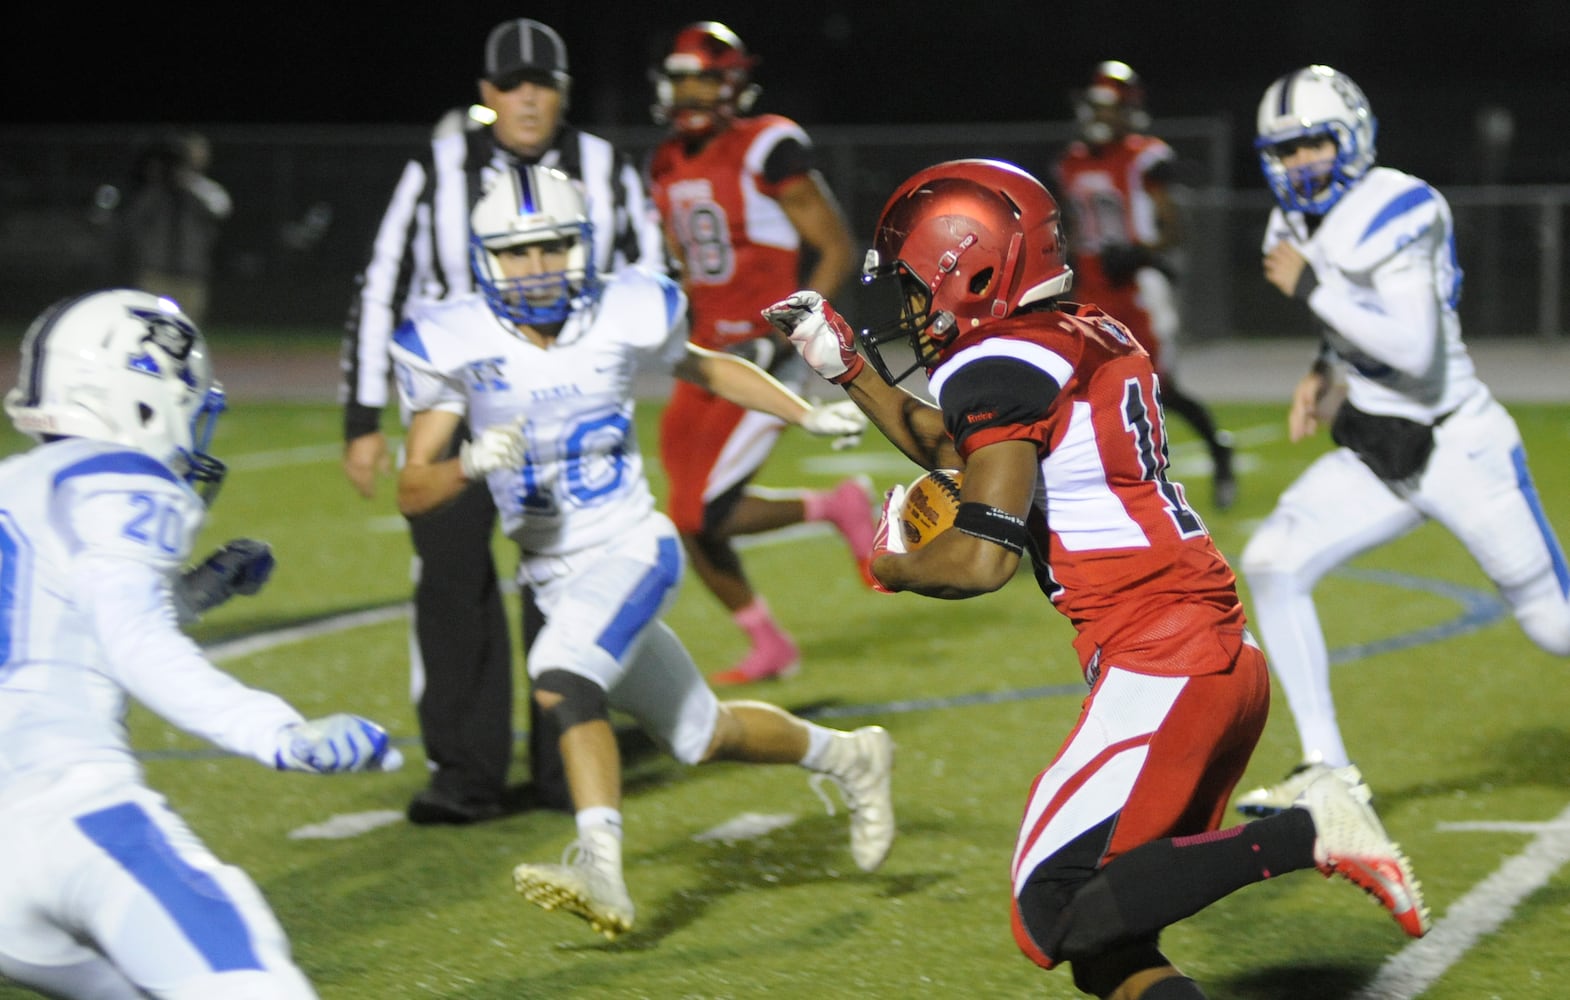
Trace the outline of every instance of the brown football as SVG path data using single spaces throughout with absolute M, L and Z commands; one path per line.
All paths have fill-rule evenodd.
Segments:
M 931 470 L 912 482 L 907 489 L 900 518 L 900 526 L 907 551 L 916 551 L 953 524 L 960 504 L 960 485 L 963 475 L 958 469 Z

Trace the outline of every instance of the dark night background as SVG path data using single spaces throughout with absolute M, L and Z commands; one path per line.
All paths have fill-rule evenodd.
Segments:
M 111 6 L 90 17 L 74 6 L 58 17 L 33 7 L 7 14 L 6 123 L 373 123 L 424 124 L 473 95 L 485 33 L 500 19 L 529 15 L 557 27 L 568 44 L 576 80 L 571 118 L 584 125 L 645 125 L 651 92 L 645 72 L 672 28 L 706 16 L 727 21 L 763 61 L 756 76 L 765 88 L 760 109 L 789 114 L 807 124 L 1057 121 L 1069 117 L 1067 94 L 1101 58 L 1122 58 L 1143 74 L 1155 117 L 1227 114 L 1235 124 L 1240 164 L 1253 171 L 1248 148 L 1255 102 L 1274 76 L 1310 62 L 1328 62 L 1361 83 L 1381 120 L 1381 159 L 1445 184 L 1478 182 L 1477 118 L 1486 107 L 1505 107 L 1515 116 L 1513 142 L 1494 179 L 1524 183 L 1570 178 L 1570 12 L 1563 0 L 1513 0 L 1489 5 L 1323 0 L 1304 2 L 1071 3 L 908 0 L 877 3 L 824 2 L 586 3 L 207 5 L 170 11 L 148 4 Z M 1258 175 L 1233 171 L 1238 184 L 1252 184 Z
M 1257 277 L 1258 230 L 1271 205 L 1252 148 L 1255 107 L 1266 86 L 1283 73 L 1320 61 L 1346 72 L 1364 88 L 1380 121 L 1379 162 L 1416 173 L 1452 198 L 1470 290 L 1464 304 L 1471 334 L 1555 329 L 1570 309 L 1559 250 L 1543 251 L 1546 205 L 1564 205 L 1563 187 L 1540 196 L 1524 185 L 1570 184 L 1570 1 L 1521 0 L 1476 4 L 1340 0 L 1051 3 L 1040 0 L 807 0 L 361 4 L 181 5 L 143 3 L 84 9 L 31 3 L 6 12 L 0 127 L 0 315 L 30 316 L 55 296 L 114 280 L 99 194 L 126 177 L 134 148 L 168 126 L 203 130 L 213 141 L 212 175 L 235 195 L 236 209 L 221 238 L 214 278 L 217 321 L 336 326 L 401 165 L 444 111 L 474 101 L 486 34 L 499 21 L 529 15 L 556 27 L 568 45 L 574 81 L 569 119 L 638 151 L 656 140 L 648 73 L 679 26 L 705 18 L 725 20 L 760 58 L 761 109 L 792 116 L 820 140 L 823 167 L 857 234 L 867 233 L 887 193 L 912 170 L 951 156 L 1004 156 L 1044 176 L 1070 130 L 1070 92 L 1083 86 L 1096 63 L 1112 57 L 1130 62 L 1146 81 L 1155 133 L 1172 140 L 1188 178 L 1207 200 L 1195 203 L 1187 325 L 1202 334 L 1295 328 L 1300 321 Z

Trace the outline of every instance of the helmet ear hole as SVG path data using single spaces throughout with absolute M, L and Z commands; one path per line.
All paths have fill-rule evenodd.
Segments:
M 993 283 L 994 268 L 988 267 L 978 271 L 971 279 L 969 283 L 969 290 L 974 295 L 983 295 Z
M 154 415 L 152 408 L 144 402 L 138 402 L 138 413 L 141 424 L 145 427 L 152 422 Z

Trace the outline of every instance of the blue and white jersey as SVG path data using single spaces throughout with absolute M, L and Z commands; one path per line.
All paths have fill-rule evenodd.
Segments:
M 1264 251 L 1284 241 L 1302 253 L 1319 281 L 1307 303 L 1324 325 L 1327 344 L 1345 367 L 1349 402 L 1366 413 L 1399 416 L 1425 423 L 1452 411 L 1476 394 L 1487 394 L 1463 341 L 1457 311 L 1463 275 L 1457 263 L 1451 210 L 1442 195 L 1420 179 L 1390 168 L 1373 168 L 1340 199 L 1311 234 L 1303 214 L 1274 209 L 1266 229 Z
M 172 470 L 148 455 L 119 445 L 83 439 L 68 439 L 40 446 L 0 462 L 0 800 L 24 778 L 53 775 L 76 765 L 107 764 L 118 773 L 134 765 L 123 724 L 127 693 L 176 726 L 233 751 L 271 764 L 279 728 L 301 717 L 278 697 L 249 689 L 211 665 L 190 639 L 178 630 L 170 595 L 171 582 L 188 557 L 206 513 L 202 501 Z
M 641 372 L 668 374 L 685 355 L 688 328 L 686 296 L 670 278 L 641 268 L 628 268 L 608 280 L 598 300 L 575 311 L 548 348 L 531 343 L 495 315 L 479 294 L 417 306 L 395 335 L 392 352 L 400 392 L 412 412 L 434 409 L 464 413 L 475 432 L 522 419 L 528 450 L 522 470 L 493 472 L 488 480 L 506 532 L 527 556 L 561 556 L 605 543 L 643 522 L 655 508 L 633 424 L 635 379 Z

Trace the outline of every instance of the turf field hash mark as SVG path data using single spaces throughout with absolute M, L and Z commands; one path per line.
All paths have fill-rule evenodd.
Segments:
M 1386 961 L 1372 981 L 1354 995 L 1354 1000 L 1412 1000 L 1434 983 L 1478 941 L 1497 930 L 1527 896 L 1544 886 L 1570 858 L 1570 806 L 1552 821 L 1540 824 L 1507 824 L 1537 833 L 1532 842 L 1520 853 L 1506 860 L 1495 872 L 1454 903 L 1424 938 L 1413 942 Z M 1444 824 L 1440 829 L 1482 829 L 1495 824 Z
M 793 814 L 765 814 L 746 812 L 708 830 L 695 834 L 692 839 L 698 842 L 712 842 L 731 843 L 759 838 L 794 823 L 798 817 Z
M 403 821 L 405 813 L 394 810 L 374 810 L 364 812 L 334 815 L 325 821 L 300 827 L 288 833 L 288 839 L 348 839 L 390 824 Z

